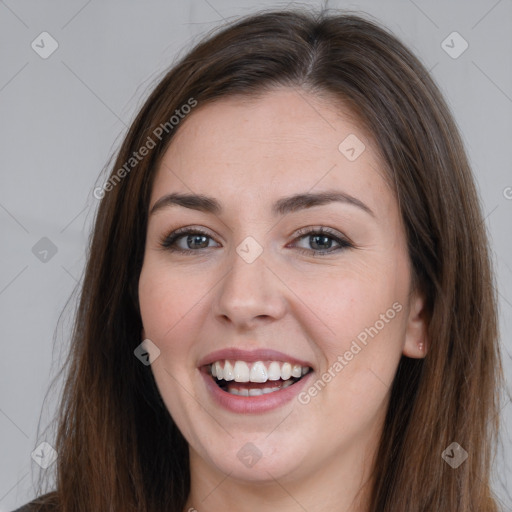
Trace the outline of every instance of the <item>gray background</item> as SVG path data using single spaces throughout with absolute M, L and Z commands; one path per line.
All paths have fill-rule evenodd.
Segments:
M 289 3 L 224 0 L 153 1 L 46 0 L 28 1 L 0 0 L 0 226 L 2 234 L 0 257 L 0 317 L 2 333 L 0 367 L 0 512 L 9 511 L 35 497 L 34 483 L 41 470 L 30 455 L 41 442 L 52 438 L 45 430 L 55 411 L 61 380 L 47 394 L 52 378 L 56 376 L 65 356 L 76 295 L 69 299 L 83 272 L 87 241 L 98 202 L 91 193 L 102 181 L 99 176 L 156 79 L 201 35 L 225 20 L 266 7 L 284 7 Z M 450 1 L 399 0 L 346 2 L 330 1 L 327 6 L 367 11 L 388 27 L 418 55 L 442 89 L 460 127 L 481 195 L 495 261 L 500 298 L 500 322 L 505 369 L 509 381 L 512 374 L 510 333 L 512 328 L 512 248 L 510 230 L 512 207 L 511 137 L 512 130 L 512 0 Z M 512 460 L 512 406 L 508 401 L 502 410 L 502 444 L 496 464 L 495 493 L 511 508 L 505 489 L 512 486 L 511 468 L 505 461 Z M 30 45 L 46 30 L 60 45 L 53 54 L 44 60 Z M 455 30 L 470 44 L 459 58 L 451 58 L 441 43 Z M 57 249 L 56 254 L 40 252 L 49 248 L 46 236 Z

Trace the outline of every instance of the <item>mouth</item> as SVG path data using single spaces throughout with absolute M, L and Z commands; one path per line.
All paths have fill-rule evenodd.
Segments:
M 308 366 L 289 361 L 271 360 L 261 360 L 253 362 L 248 362 L 243 360 L 221 359 L 202 367 L 202 371 L 208 374 L 221 390 L 232 395 L 244 397 L 252 397 L 274 393 L 292 386 L 313 370 Z

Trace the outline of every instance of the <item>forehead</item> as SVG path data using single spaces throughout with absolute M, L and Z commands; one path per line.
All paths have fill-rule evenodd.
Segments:
M 282 88 L 268 92 L 259 98 L 229 97 L 197 107 L 180 125 L 157 170 L 153 188 L 152 203 L 162 194 L 176 191 L 202 193 L 233 200 L 241 205 L 243 197 L 290 194 L 316 190 L 337 188 L 371 203 L 391 201 L 391 191 L 387 189 L 383 166 L 372 141 L 346 109 L 342 109 L 339 102 L 291 88 Z

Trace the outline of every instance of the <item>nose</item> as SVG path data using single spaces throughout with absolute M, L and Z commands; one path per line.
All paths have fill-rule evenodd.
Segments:
M 252 329 L 261 323 L 266 323 L 280 319 L 285 313 L 286 304 L 285 295 L 286 286 L 276 271 L 266 265 L 265 251 L 253 261 L 244 258 L 237 251 L 232 252 L 230 269 L 222 280 L 218 288 L 214 303 L 212 307 L 216 318 L 225 323 L 230 323 L 238 329 L 243 330 Z

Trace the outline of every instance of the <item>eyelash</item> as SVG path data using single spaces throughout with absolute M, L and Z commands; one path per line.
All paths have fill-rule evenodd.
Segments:
M 337 235 L 331 228 L 321 227 L 317 228 L 303 228 L 297 232 L 297 238 L 304 238 L 309 235 L 330 235 L 327 237 L 332 239 L 339 244 L 339 247 L 325 251 L 310 249 L 297 248 L 301 254 L 313 255 L 314 256 L 330 254 L 341 251 L 348 248 L 354 248 L 353 244 L 347 240 Z M 176 230 L 163 237 L 160 241 L 160 245 L 164 250 L 189 255 L 208 249 L 208 247 L 196 250 L 190 249 L 183 249 L 172 247 L 174 243 L 185 235 L 203 235 L 213 240 L 213 238 L 205 231 L 199 228 L 192 228 L 184 227 Z

